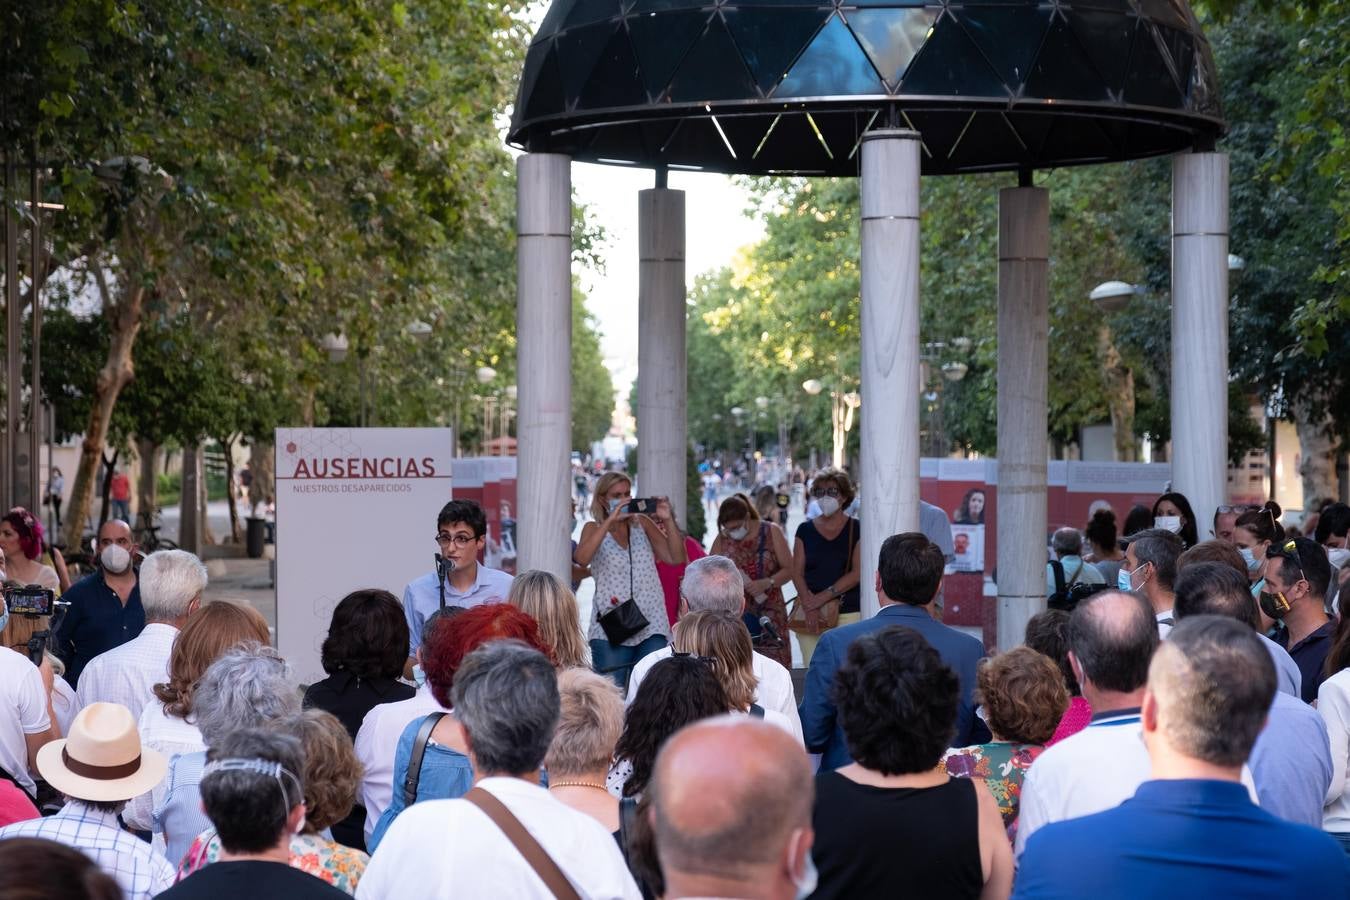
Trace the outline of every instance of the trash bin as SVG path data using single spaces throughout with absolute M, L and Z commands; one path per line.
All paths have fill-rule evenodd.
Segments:
M 246 517 L 246 550 L 249 558 L 257 559 L 263 557 L 266 529 L 266 522 L 263 518 L 251 517 Z

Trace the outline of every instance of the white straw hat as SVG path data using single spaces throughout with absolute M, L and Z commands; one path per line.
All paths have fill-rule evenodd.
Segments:
M 53 788 L 74 799 L 97 802 L 111 802 L 128 800 L 148 791 L 163 780 L 167 767 L 167 760 L 154 749 L 142 749 L 136 722 L 127 708 L 119 704 L 100 702 L 85 707 L 72 722 L 68 739 L 49 742 L 39 750 L 36 761 L 38 772 Z

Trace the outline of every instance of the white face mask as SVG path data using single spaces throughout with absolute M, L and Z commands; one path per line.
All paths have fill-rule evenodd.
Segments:
M 742 526 L 737 528 L 728 530 L 726 533 L 727 537 L 733 540 L 738 541 L 742 540 L 748 535 L 748 527 Z
M 1350 563 L 1350 549 L 1344 548 L 1333 548 L 1328 551 L 1328 556 L 1330 563 L 1338 568 L 1342 568 L 1348 563 Z
M 1180 534 L 1182 527 L 1182 520 L 1180 516 L 1158 516 L 1154 518 L 1153 524 L 1155 528 L 1163 529 L 1171 532 L 1175 534 Z
M 818 499 L 818 503 L 822 516 L 829 516 L 835 514 L 840 508 L 840 503 L 837 498 L 825 496 Z
M 794 879 L 797 900 L 803 900 L 815 892 L 818 886 L 819 876 L 818 870 L 811 854 L 807 853 L 805 858 L 804 869 L 800 880 Z
M 116 544 L 110 544 L 101 551 L 100 556 L 101 565 L 106 572 L 116 575 L 124 574 L 131 566 L 131 556 L 128 550 Z

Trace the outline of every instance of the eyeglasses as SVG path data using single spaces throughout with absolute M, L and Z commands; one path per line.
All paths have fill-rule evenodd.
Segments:
M 837 488 L 829 487 L 831 488 L 812 489 L 811 496 L 816 498 L 827 497 L 839 498 L 841 495 Z
M 673 656 L 681 658 L 690 658 L 709 665 L 713 665 L 716 661 L 715 657 L 704 656 L 689 652 L 683 652 L 676 649 L 674 643 L 670 642 L 669 647 Z
M 448 546 L 452 544 L 458 547 L 463 547 L 472 543 L 477 540 L 476 536 L 461 533 L 452 535 L 442 533 L 438 533 L 435 538 L 436 543 L 441 546 Z
M 1249 511 L 1259 509 L 1260 507 L 1244 505 L 1229 506 L 1225 505 L 1216 507 L 1216 514 L 1240 514 Z

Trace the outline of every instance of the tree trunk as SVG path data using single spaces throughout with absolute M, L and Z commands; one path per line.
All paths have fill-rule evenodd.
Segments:
M 262 441 L 255 437 L 250 446 L 250 468 L 253 478 L 249 494 L 249 501 L 251 510 L 259 504 L 271 502 L 275 497 L 274 446 L 272 440 Z
M 157 506 L 157 468 L 156 464 L 159 452 L 159 445 L 149 440 L 138 438 L 136 443 L 140 466 L 140 472 L 137 488 L 137 524 L 142 528 L 152 524 Z
M 104 305 L 104 313 L 111 327 L 111 338 L 107 358 L 95 381 L 93 401 L 85 430 L 67 519 L 78 546 L 88 519 L 94 483 L 105 446 L 112 415 L 120 392 L 134 377 L 132 354 L 135 340 L 141 326 L 146 289 L 133 277 L 126 278 L 126 289 L 120 301 L 113 303 L 103 270 L 97 263 L 92 263 Z
M 1297 405 L 1294 410 L 1296 431 L 1300 442 L 1300 462 L 1298 467 L 1302 482 L 1304 510 L 1308 512 L 1316 512 L 1321 503 L 1338 495 L 1335 462 L 1337 442 L 1331 435 L 1330 420 L 1324 417 L 1316 421 L 1311 421 L 1306 408 Z
M 1103 364 L 1106 391 L 1114 437 L 1115 461 L 1134 462 L 1138 457 L 1138 444 L 1134 431 L 1136 403 L 1133 374 L 1131 369 L 1125 365 L 1113 340 L 1110 329 L 1103 320 L 1098 332 L 1099 351 Z
M 224 447 L 226 462 L 226 490 L 230 527 L 231 543 L 238 544 L 241 540 L 236 492 L 236 483 L 233 462 L 233 452 L 236 436 L 230 436 L 217 441 Z

